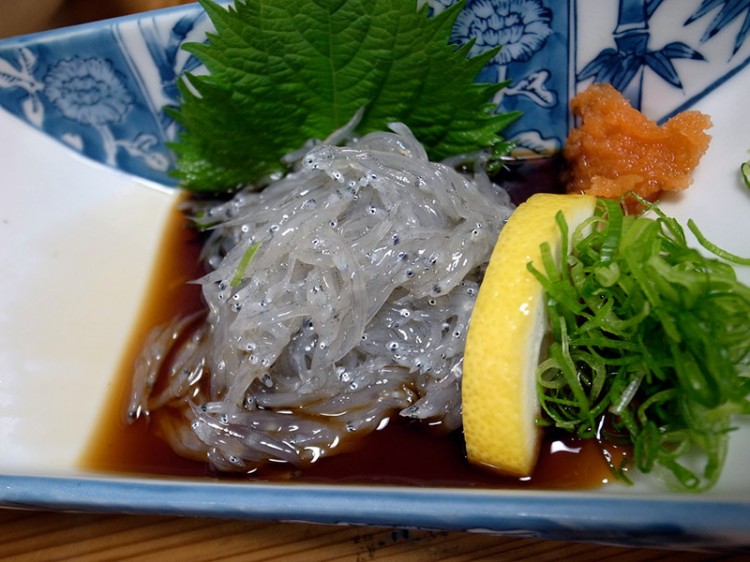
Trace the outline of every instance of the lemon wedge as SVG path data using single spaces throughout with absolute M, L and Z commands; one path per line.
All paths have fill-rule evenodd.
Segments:
M 519 477 L 529 476 L 533 470 L 539 450 L 540 432 L 535 423 L 540 411 L 536 390 L 535 371 L 538 364 L 547 323 L 543 287 L 526 268 L 529 261 L 542 269 L 540 244 L 548 242 L 556 259 L 560 259 L 562 238 L 554 216 L 562 210 L 571 232 L 594 212 L 597 198 L 585 195 L 535 194 L 517 208 L 503 228 L 493 252 L 473 310 L 467 337 L 463 366 L 462 409 L 465 441 L 469 460 L 508 475 Z

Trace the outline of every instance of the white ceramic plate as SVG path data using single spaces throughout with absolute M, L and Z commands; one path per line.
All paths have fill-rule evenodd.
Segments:
M 733 435 L 725 472 L 716 488 L 702 495 L 672 494 L 644 480 L 633 487 L 611 485 L 592 492 L 566 492 L 245 483 L 220 483 L 211 480 L 101 475 L 80 469 L 78 461 L 95 428 L 144 293 L 158 243 L 177 193 L 89 160 L 0 109 L 0 194 L 0 452 L 0 506 L 174 514 L 398 526 L 500 533 L 570 540 L 586 540 L 633 546 L 750 548 L 750 477 L 744 456 L 750 445 L 750 426 L 744 421 Z M 744 111 L 750 84 L 750 69 L 743 69 L 695 106 L 712 116 L 714 140 L 695 177 L 695 187 L 665 203 L 664 209 L 684 221 L 693 217 L 712 241 L 737 254 L 750 256 L 750 193 L 741 183 L 737 166 L 749 158 L 750 128 Z M 750 270 L 741 267 L 739 275 L 750 283 Z

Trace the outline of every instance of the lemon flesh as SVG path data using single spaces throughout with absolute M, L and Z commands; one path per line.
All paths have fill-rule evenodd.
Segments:
M 465 442 L 469 460 L 511 476 L 526 477 L 532 473 L 539 452 L 540 432 L 536 425 L 540 410 L 536 392 L 535 370 L 539 363 L 542 344 L 547 324 L 543 287 L 526 268 L 529 261 L 542 271 L 540 244 L 548 241 L 556 261 L 560 259 L 562 240 L 555 218 L 559 210 L 563 213 L 571 232 L 595 212 L 596 198 L 584 195 L 535 194 L 517 208 L 503 228 L 493 252 L 472 313 L 465 349 L 462 388 L 462 410 Z

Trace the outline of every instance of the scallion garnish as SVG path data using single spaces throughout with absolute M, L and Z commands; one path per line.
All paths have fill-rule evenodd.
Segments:
M 249 246 L 245 251 L 230 282 L 230 287 L 235 287 L 240 284 L 245 276 L 246 271 L 256 252 L 260 245 L 260 243 L 256 243 Z
M 749 262 L 720 250 L 704 238 L 692 224 L 691 228 L 704 246 L 718 257 L 708 257 L 687 245 L 683 228 L 653 205 L 641 200 L 656 216 L 624 215 L 619 202 L 601 199 L 594 216 L 574 231 L 567 259 L 558 267 L 549 248 L 542 247 L 545 258 L 541 271 L 529 264 L 529 268 L 544 286 L 547 293 L 551 335 L 547 358 L 537 369 L 538 385 L 543 414 L 542 422 L 589 438 L 624 439 L 633 445 L 633 465 L 643 472 L 659 471 L 677 488 L 695 491 L 705 490 L 717 482 L 723 465 L 733 415 L 750 413 L 750 289 L 738 281 L 734 268 L 720 258 L 736 258 L 741 263 Z M 560 224 L 564 239 L 566 227 Z

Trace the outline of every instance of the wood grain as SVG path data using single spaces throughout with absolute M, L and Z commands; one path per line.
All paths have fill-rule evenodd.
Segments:
M 638 549 L 453 532 L 422 531 L 402 529 L 334 526 L 264 521 L 245 521 L 182 517 L 58 513 L 38 511 L 0 510 L 0 559 L 22 562 L 64 560 L 91 561 L 123 560 L 140 561 L 157 560 L 204 561 L 271 561 L 280 560 L 292 562 L 337 561 L 378 561 L 391 560 L 425 562 L 440 561 L 464 562 L 474 560 L 532 560 L 536 561 L 573 560 L 580 562 L 606 560 L 615 562 L 673 560 L 691 562 L 715 560 L 732 561 L 748 560 L 746 556 L 717 553 L 680 552 L 651 549 Z

